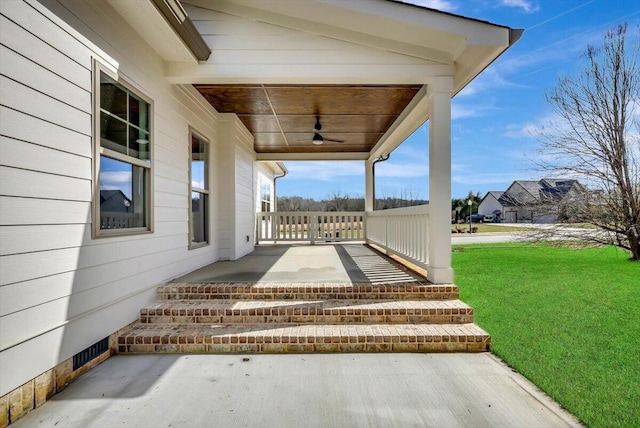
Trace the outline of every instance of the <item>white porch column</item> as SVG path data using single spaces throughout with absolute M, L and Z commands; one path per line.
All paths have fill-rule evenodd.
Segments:
M 448 76 L 434 78 L 433 82 L 429 85 L 427 94 L 430 114 L 429 125 L 429 204 L 430 208 L 429 241 L 429 259 L 427 271 L 429 281 L 438 284 L 453 283 L 453 270 L 451 266 L 451 106 L 451 99 L 453 88 L 453 78 Z
M 375 204 L 374 195 L 374 191 L 373 160 L 365 160 L 365 211 L 369 212 L 374 210 L 374 202 Z

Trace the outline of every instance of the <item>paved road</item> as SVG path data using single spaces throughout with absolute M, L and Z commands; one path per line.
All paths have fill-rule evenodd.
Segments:
M 456 234 L 452 235 L 452 243 L 455 244 L 491 243 L 516 242 L 521 238 L 521 234 L 501 232 L 502 233 L 493 233 L 463 234 Z

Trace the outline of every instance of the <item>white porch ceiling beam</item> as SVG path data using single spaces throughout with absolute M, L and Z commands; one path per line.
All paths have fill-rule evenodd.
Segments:
M 278 162 L 287 161 L 322 161 L 326 160 L 347 161 L 359 161 L 366 160 L 369 156 L 369 154 L 365 152 L 314 152 L 310 153 L 256 153 L 256 161 L 274 161 Z
M 389 154 L 394 150 L 421 125 L 428 119 L 429 113 L 429 106 L 427 96 L 427 85 L 424 85 L 414 97 L 412 101 L 378 142 L 371 151 L 368 160 L 373 160 L 383 155 Z
M 440 65 L 371 65 L 361 64 L 337 66 L 333 64 L 320 65 L 316 64 L 266 64 L 262 63 L 250 64 L 198 64 L 183 62 L 170 62 L 165 65 L 165 76 L 169 82 L 185 84 L 261 84 L 407 84 L 426 83 L 431 76 L 452 74 L 454 66 Z

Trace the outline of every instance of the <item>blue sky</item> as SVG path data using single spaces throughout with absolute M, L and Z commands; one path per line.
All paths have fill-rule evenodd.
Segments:
M 587 44 L 599 44 L 605 31 L 627 21 L 632 32 L 640 25 L 640 0 L 403 0 L 457 14 L 525 30 L 522 38 L 452 100 L 452 197 L 462 198 L 470 191 L 484 193 L 491 190 L 505 190 L 514 179 L 542 179 L 542 173 L 536 170 L 534 163 L 537 153 L 537 141 L 531 132 L 553 116 L 544 98 L 545 90 L 553 89 L 560 77 L 576 73 Z M 287 162 L 288 176 L 278 181 L 278 196 L 300 195 L 320 200 L 336 192 L 353 196 L 364 196 L 364 167 L 362 162 Z M 397 149 L 392 154 L 390 160 L 376 166 L 376 197 L 410 195 L 417 199 L 428 199 L 428 127 L 422 126 Z

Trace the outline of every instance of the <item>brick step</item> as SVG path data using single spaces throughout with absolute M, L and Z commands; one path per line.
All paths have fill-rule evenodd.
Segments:
M 118 352 L 123 353 L 307 353 L 330 352 L 482 352 L 489 350 L 490 336 L 475 324 L 382 324 L 300 325 L 248 324 L 203 326 L 191 325 L 153 325 L 138 323 L 118 338 Z
M 194 300 L 190 301 L 166 301 L 148 305 L 142 308 L 140 319 L 141 323 L 168 323 L 177 324 L 208 323 L 235 324 L 239 323 L 258 324 L 264 323 L 323 324 L 358 323 L 439 323 L 452 324 L 473 322 L 473 309 L 459 300 L 446 300 L 416 301 L 410 300 L 388 301 L 353 300 L 316 300 L 312 301 L 288 300 Z
M 267 283 L 172 283 L 161 285 L 158 289 L 158 300 L 187 300 L 222 299 L 239 300 L 243 299 L 258 300 L 352 300 L 356 299 L 371 300 L 418 300 L 422 299 L 437 300 L 445 300 L 458 299 L 458 287 L 454 285 L 437 285 L 415 282 L 392 284 L 340 284 L 332 283 L 328 284 L 308 283 L 297 284 Z

